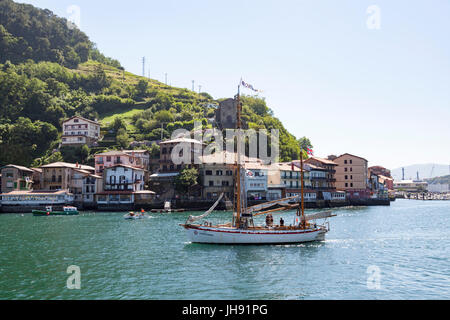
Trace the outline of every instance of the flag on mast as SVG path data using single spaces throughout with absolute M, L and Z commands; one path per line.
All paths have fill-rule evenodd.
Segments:
M 311 156 L 314 156 L 314 151 L 311 149 L 307 147 L 307 154 Z
M 252 85 L 247 83 L 241 79 L 241 85 L 244 87 L 256 92 L 262 92 L 261 90 L 255 89 Z

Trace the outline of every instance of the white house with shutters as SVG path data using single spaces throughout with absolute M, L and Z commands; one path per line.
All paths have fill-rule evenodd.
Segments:
M 91 146 L 95 144 L 100 138 L 100 128 L 101 126 L 99 122 L 91 120 L 79 116 L 75 116 L 64 121 L 62 125 L 63 130 L 62 139 L 62 146 L 75 146 L 86 145 Z

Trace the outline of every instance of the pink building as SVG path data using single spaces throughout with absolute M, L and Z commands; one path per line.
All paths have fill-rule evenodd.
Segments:
M 124 150 L 122 151 L 111 151 L 95 155 L 95 168 L 96 174 L 101 175 L 106 167 L 107 168 L 118 165 L 125 165 L 143 169 L 147 171 L 149 167 L 150 157 L 148 150 Z

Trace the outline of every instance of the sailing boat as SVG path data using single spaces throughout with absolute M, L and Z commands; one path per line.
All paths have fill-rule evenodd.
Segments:
M 242 123 L 241 118 L 240 88 L 242 81 L 238 87 L 237 102 L 237 143 L 238 147 L 235 164 L 236 182 L 233 218 L 231 223 L 215 225 L 206 221 L 202 224 L 194 223 L 205 218 L 211 214 L 223 198 L 223 193 L 211 208 L 201 216 L 190 216 L 185 224 L 180 225 L 186 230 L 189 240 L 193 243 L 218 244 L 286 244 L 319 241 L 324 241 L 326 233 L 330 231 L 329 222 L 319 225 L 310 222 L 319 219 L 325 219 L 335 216 L 330 212 L 321 212 L 305 216 L 304 199 L 304 192 L 303 152 L 301 148 L 301 161 L 300 165 L 301 171 L 301 205 L 290 205 L 292 201 L 297 201 L 299 197 L 293 197 L 267 202 L 256 206 L 248 207 L 244 180 L 245 176 L 245 169 L 241 166 L 240 144 Z M 273 225 L 270 218 L 272 213 L 294 209 L 297 208 L 297 214 L 293 225 L 286 226 L 280 222 L 280 225 Z M 258 226 L 254 224 L 254 217 L 266 214 L 266 225 Z

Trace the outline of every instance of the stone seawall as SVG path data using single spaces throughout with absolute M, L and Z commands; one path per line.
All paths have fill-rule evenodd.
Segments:
M 329 208 L 333 208 L 351 206 L 389 206 L 390 202 L 389 199 L 350 199 L 345 201 L 338 201 L 318 200 L 314 202 L 305 202 L 305 209 Z M 154 203 L 142 204 L 129 204 L 107 205 L 103 205 L 84 207 L 79 206 L 79 210 L 90 211 L 117 212 L 139 211 L 142 209 L 149 211 L 155 209 L 162 209 L 164 206 L 164 202 L 152 202 Z M 216 200 L 174 200 L 172 203 L 172 209 L 176 210 L 183 209 L 187 211 L 205 211 L 212 207 Z M 45 210 L 45 206 L 1 206 L 0 211 L 2 213 L 30 213 L 34 210 Z M 224 202 L 222 202 L 217 206 L 216 210 L 233 210 L 226 206 Z M 267 201 L 248 201 L 249 206 L 265 203 Z M 62 210 L 63 206 L 53 206 L 53 210 Z

